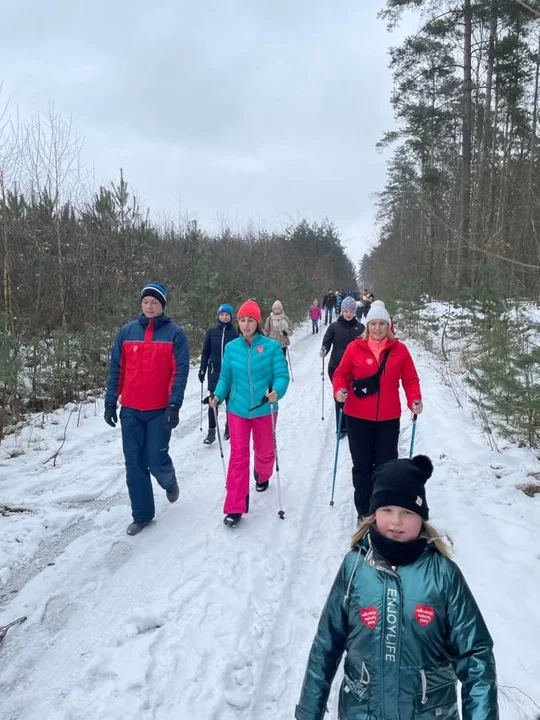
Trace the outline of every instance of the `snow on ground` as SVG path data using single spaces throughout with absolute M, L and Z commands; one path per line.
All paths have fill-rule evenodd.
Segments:
M 262 496 L 253 492 L 250 513 L 233 532 L 222 525 L 223 475 L 218 446 L 204 447 L 199 429 L 199 382 L 193 369 L 171 450 L 181 485 L 180 501 L 171 507 L 156 485 L 157 521 L 135 539 L 124 535 L 130 516 L 126 493 L 119 429 L 113 430 L 102 421 L 102 405 L 89 405 L 80 412 L 68 408 L 45 418 L 38 417 L 17 437 L 8 437 L 0 449 L 0 504 L 32 511 L 0 518 L 0 626 L 24 614 L 29 620 L 9 632 L 0 650 L 0 719 L 5 720 L 122 720 L 128 716 L 142 720 L 283 720 L 292 718 L 318 617 L 355 525 L 347 444 L 341 443 L 334 508 L 329 506 L 335 443 L 331 389 L 325 377 L 326 422 L 321 422 L 321 361 L 318 354 L 321 338 L 299 330 L 291 349 L 295 380 L 281 406 L 278 433 L 285 520 L 279 520 L 276 481 Z M 499 676 L 502 720 L 533 719 L 540 706 L 540 550 L 537 532 L 540 498 L 528 498 L 515 487 L 540 468 L 534 453 L 501 442 L 502 454 L 491 451 L 469 407 L 458 408 L 437 360 L 415 343 L 409 343 L 418 365 L 426 406 L 418 422 L 416 451 L 431 455 L 436 469 L 427 489 L 433 522 L 453 538 L 457 559 L 474 591 L 495 640 Z M 401 455 L 407 455 L 411 429 L 408 413 L 403 413 Z M 329 718 L 336 718 L 334 691 Z M 55 463 L 51 458 L 64 441 Z

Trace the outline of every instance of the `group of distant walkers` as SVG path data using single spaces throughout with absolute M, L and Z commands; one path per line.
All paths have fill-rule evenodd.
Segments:
M 342 657 L 346 653 L 339 699 L 340 720 L 426 720 L 440 718 L 459 720 L 456 680 L 460 680 L 463 720 L 498 720 L 497 693 L 493 643 L 472 593 L 440 535 L 430 524 L 425 485 L 434 470 L 430 459 L 422 454 L 410 459 L 397 459 L 401 414 L 400 385 L 404 388 L 408 409 L 417 417 L 423 409 L 419 378 L 408 348 L 395 337 L 394 323 L 384 303 L 366 290 L 359 294 L 328 290 L 321 305 L 315 300 L 309 309 L 312 333 L 317 335 L 324 308 L 325 332 L 320 351 L 324 374 L 326 358 L 336 406 L 337 445 L 341 437 L 348 437 L 358 527 L 324 606 L 309 658 L 299 702 L 294 713 L 297 720 L 324 720 L 330 689 Z M 217 324 L 207 330 L 198 375 L 202 388 L 207 381 L 208 433 L 203 442 L 209 446 L 215 441 L 219 407 L 226 403 L 225 438 L 231 440 L 224 510 L 224 524 L 233 529 L 250 507 L 250 443 L 253 436 L 255 491 L 266 492 L 274 470 L 278 403 L 285 395 L 290 381 L 287 355 L 294 326 L 277 300 L 263 326 L 260 305 L 249 299 L 236 312 L 238 328 L 233 327 L 234 308 L 226 302 L 217 307 Z M 141 312 L 136 320 L 122 327 L 112 349 L 105 404 L 105 421 L 114 427 L 118 421 L 117 404 L 121 397 L 120 419 L 127 480 L 133 519 L 126 532 L 135 536 L 151 522 L 155 513 L 151 474 L 156 478 L 171 503 L 178 501 L 179 487 L 168 449 L 172 430 L 178 425 L 189 369 L 188 343 L 184 331 L 165 314 L 167 291 L 161 283 L 147 283 L 141 293 Z

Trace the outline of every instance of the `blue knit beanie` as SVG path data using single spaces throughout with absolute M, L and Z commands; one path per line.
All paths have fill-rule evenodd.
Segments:
M 224 312 L 227 313 L 231 316 L 231 320 L 233 317 L 233 309 L 231 305 L 227 303 L 224 303 L 219 306 L 217 314 L 219 318 L 219 315 Z
M 163 308 L 166 306 L 166 289 L 164 285 L 155 282 L 147 283 L 141 292 L 141 300 L 145 297 L 149 296 L 153 297 L 158 300 L 161 304 Z

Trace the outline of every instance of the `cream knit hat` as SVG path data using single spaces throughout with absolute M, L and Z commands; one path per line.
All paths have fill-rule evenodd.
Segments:
M 385 306 L 384 302 L 377 300 L 373 301 L 366 317 L 366 324 L 374 320 L 382 320 L 386 321 L 391 326 L 391 319 L 389 314 Z

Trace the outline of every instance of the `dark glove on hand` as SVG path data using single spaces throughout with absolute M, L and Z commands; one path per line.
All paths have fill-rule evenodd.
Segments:
M 105 422 L 110 426 L 114 428 L 118 422 L 116 405 L 107 404 L 105 405 L 104 416 Z
M 198 374 L 198 377 L 202 385 L 203 382 L 204 384 L 205 376 L 205 371 L 200 370 Z
M 207 396 L 202 400 L 202 404 L 207 405 L 209 405 L 209 401 L 213 398 L 213 393 L 209 393 L 211 394 Z
M 165 415 L 165 423 L 167 427 L 172 430 L 178 426 L 179 422 L 179 415 L 180 405 L 171 405 L 166 408 Z

